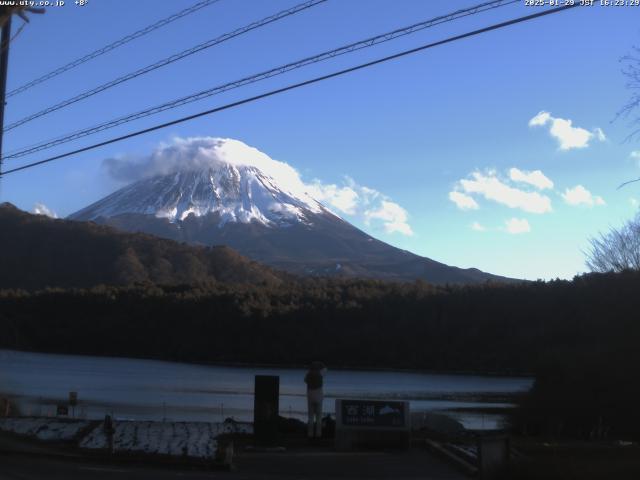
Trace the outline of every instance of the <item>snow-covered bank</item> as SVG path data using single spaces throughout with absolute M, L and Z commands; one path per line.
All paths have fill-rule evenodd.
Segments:
M 193 457 L 198 458 L 212 458 L 217 448 L 217 436 L 226 433 L 252 433 L 252 427 L 248 424 L 195 422 L 162 422 L 140 421 L 115 422 L 113 437 L 113 453 L 138 453 Z M 81 448 L 94 449 L 109 449 L 108 440 L 102 425 L 99 425 L 83 438 L 79 445 Z
M 217 447 L 217 440 L 220 435 L 232 433 L 252 434 L 253 430 L 252 424 L 229 421 L 221 423 L 195 422 L 113 421 L 113 453 L 164 455 L 205 459 L 214 457 Z M 109 440 L 102 423 L 91 422 L 82 420 L 22 417 L 20 418 L 0 418 L 0 430 L 48 442 L 61 441 L 75 442 L 78 448 L 92 450 L 109 450 Z
M 71 441 L 76 439 L 86 429 L 90 427 L 91 422 L 84 420 L 73 420 L 31 417 L 23 417 L 19 418 L 0 418 L 0 431 L 3 431 L 38 439 L 42 441 L 52 442 L 61 441 Z

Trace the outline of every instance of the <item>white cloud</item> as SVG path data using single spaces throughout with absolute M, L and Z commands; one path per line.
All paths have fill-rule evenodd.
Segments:
M 561 150 L 566 150 L 582 148 L 586 148 L 592 140 L 605 141 L 606 137 L 602 129 L 596 127 L 593 131 L 589 131 L 583 128 L 572 126 L 572 120 L 553 117 L 549 112 L 541 111 L 529 121 L 529 126 L 533 127 L 550 125 L 549 132 L 559 142 Z
M 516 182 L 525 183 L 533 186 L 541 190 L 553 188 L 554 183 L 539 170 L 531 171 L 524 171 L 517 168 L 511 168 L 509 171 L 509 175 L 510 179 Z
M 586 205 L 591 207 L 597 205 L 605 205 L 605 202 L 603 198 L 599 196 L 595 196 L 582 185 L 578 185 L 574 187 L 566 189 L 562 196 L 567 204 L 574 206 Z
M 264 153 L 237 140 L 212 137 L 193 137 L 191 138 L 174 138 L 171 144 L 161 144 L 151 155 L 139 158 L 125 157 L 105 159 L 102 165 L 113 179 L 128 183 L 159 175 L 166 175 L 179 171 L 196 170 L 228 164 L 236 166 L 253 166 L 274 179 L 278 186 L 299 197 L 306 198 L 310 196 L 336 212 L 354 217 L 367 223 L 380 222 L 387 233 L 414 234 L 408 222 L 408 215 L 405 209 L 377 190 L 358 184 L 349 177 L 345 177 L 342 185 L 328 184 L 316 179 L 310 182 L 304 182 L 298 171 L 288 163 L 272 159 Z
M 52 210 L 42 203 L 36 203 L 33 209 L 33 213 L 40 215 L 45 215 L 52 218 L 58 218 L 57 213 Z
M 640 204 L 640 203 L 637 198 L 631 197 L 630 196 L 629 201 L 632 207 L 637 208 Z
M 462 210 L 474 210 L 479 208 L 479 206 L 475 200 L 470 196 L 460 192 L 456 191 L 451 191 L 449 194 L 449 199 L 456 204 L 457 207 Z
M 488 230 L 486 228 L 478 222 L 476 221 L 471 224 L 471 229 L 475 231 L 480 231 L 480 232 Z
M 634 159 L 640 159 L 640 150 L 635 150 L 637 151 L 633 151 L 630 153 L 630 157 Z
M 476 171 L 471 174 L 472 179 L 462 179 L 457 183 L 457 187 L 467 194 L 476 194 L 481 195 L 487 199 L 507 206 L 511 208 L 516 208 L 531 213 L 546 213 L 552 210 L 550 198 L 537 192 L 531 192 L 516 188 L 508 185 L 498 178 L 495 172 L 489 172 L 486 174 Z
M 414 233 L 408 222 L 408 214 L 406 210 L 385 195 L 374 189 L 357 184 L 354 180 L 349 177 L 344 178 L 345 185 L 325 184 L 316 179 L 307 185 L 308 193 L 314 198 L 322 203 L 335 209 L 342 213 L 359 218 L 368 225 L 377 220 L 382 221 L 382 225 L 386 233 L 399 233 L 410 236 Z
M 549 112 L 543 111 L 541 111 L 529 121 L 529 125 L 530 127 L 537 126 L 542 126 L 546 124 L 547 122 L 551 120 L 551 116 Z
M 252 166 L 257 168 L 273 177 L 279 185 L 284 186 L 291 192 L 302 196 L 307 189 L 299 174 L 291 165 L 271 158 L 264 153 L 237 140 L 225 138 L 209 137 L 195 137 L 183 138 L 175 137 L 170 144 L 162 144 L 150 155 L 139 158 L 128 156 L 116 158 L 110 158 L 103 161 L 103 166 L 109 175 L 116 180 L 128 183 L 159 175 L 166 175 L 179 171 L 199 170 L 209 167 L 214 167 L 224 164 L 230 164 L 236 166 Z
M 308 193 L 314 198 L 324 204 L 332 207 L 343 213 L 350 215 L 355 215 L 361 198 L 356 190 L 354 189 L 355 185 L 339 186 L 335 184 L 323 184 L 317 179 L 307 186 Z
M 407 223 L 408 217 L 406 210 L 396 203 L 388 200 L 383 200 L 378 208 L 373 210 L 369 210 L 365 212 L 365 219 L 368 224 L 372 219 L 378 219 L 383 221 L 385 230 L 388 233 L 393 233 L 397 232 L 409 236 L 413 235 L 413 232 L 409 224 Z
M 505 221 L 505 228 L 508 233 L 513 234 L 518 234 L 530 232 L 531 228 L 529 222 L 525 219 L 520 219 L 515 217 Z

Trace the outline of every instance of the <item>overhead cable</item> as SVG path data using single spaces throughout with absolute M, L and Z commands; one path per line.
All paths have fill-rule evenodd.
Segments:
M 265 93 L 247 98 L 224 105 L 133 132 L 38 161 L 27 164 L 5 171 L 3 175 L 14 173 L 81 153 L 178 124 L 233 108 L 286 92 L 370 67 L 442 45 L 513 25 L 574 8 L 579 6 L 579 4 L 567 5 L 543 10 L 536 13 L 520 17 L 455 36 L 407 50 L 345 69 L 273 90 Z
M 244 86 L 284 74 L 290 71 L 383 43 L 444 23 L 492 9 L 519 2 L 521 0 L 495 0 L 423 21 L 331 50 L 283 65 L 246 77 L 223 84 L 140 111 L 130 114 L 50 140 L 6 154 L 4 159 L 18 158 L 44 150 L 133 121 L 194 102 Z
M 12 90 L 7 93 L 7 98 L 16 95 L 53 78 L 76 67 L 128 43 L 134 40 L 150 33 L 179 19 L 220 1 L 221 0 L 203 0 L 188 8 L 184 9 L 157 22 L 96 50 L 51 71 L 23 85 Z

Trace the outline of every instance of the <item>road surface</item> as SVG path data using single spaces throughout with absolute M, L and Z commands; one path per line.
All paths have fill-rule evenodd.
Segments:
M 37 455 L 0 453 L 0 480 L 109 480 L 116 479 L 139 480 L 162 480 L 177 479 L 190 480 L 219 479 L 223 480 L 286 479 L 314 479 L 339 478 L 344 480 L 369 478 L 380 479 L 462 480 L 468 478 L 424 451 L 413 451 L 408 453 L 357 453 L 351 454 L 328 452 L 273 453 L 244 453 L 236 457 L 236 469 L 232 471 L 209 471 L 171 467 L 124 464 L 114 464 L 76 459 L 60 459 Z

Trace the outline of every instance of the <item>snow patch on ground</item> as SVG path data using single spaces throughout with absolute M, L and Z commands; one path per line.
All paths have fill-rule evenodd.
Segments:
M 154 454 L 200 458 L 211 458 L 215 453 L 217 446 L 217 436 L 227 433 L 252 433 L 253 429 L 251 424 L 233 422 L 217 423 L 195 422 L 164 422 L 142 421 L 114 421 L 113 447 L 114 453 L 135 453 Z M 105 449 L 109 448 L 107 436 L 101 424 L 88 433 L 82 440 L 79 447 L 89 449 Z
M 253 427 L 251 423 L 228 421 L 221 423 L 195 422 L 124 421 L 115 420 L 113 424 L 113 453 L 136 453 L 165 455 L 198 458 L 213 458 L 217 448 L 217 439 L 220 435 L 237 433 L 244 434 L 253 434 Z M 109 446 L 102 422 L 91 428 L 95 422 L 82 420 L 24 417 L 15 418 L 0 418 L 0 430 L 48 442 L 65 441 L 77 441 L 80 448 L 108 450 Z
M 77 437 L 83 429 L 88 428 L 91 422 L 82 420 L 66 420 L 46 418 L 28 418 L 0 418 L 0 430 L 3 431 L 31 437 L 44 441 L 70 441 Z

